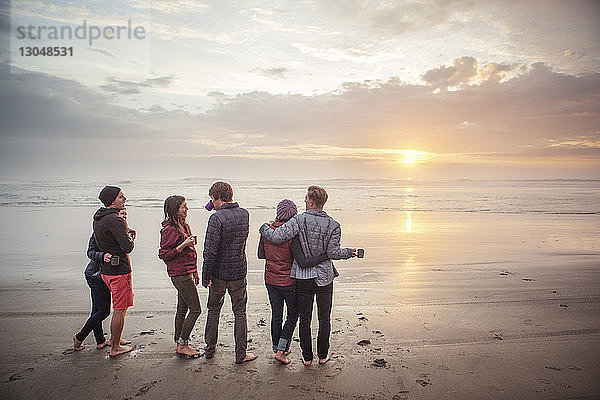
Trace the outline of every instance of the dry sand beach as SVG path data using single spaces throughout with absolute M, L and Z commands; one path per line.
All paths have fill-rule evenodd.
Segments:
M 128 314 L 123 335 L 137 346 L 132 353 L 109 360 L 106 350 L 96 350 L 90 335 L 82 352 L 73 352 L 71 335 L 82 326 L 89 311 L 89 294 L 82 275 L 86 260 L 84 252 L 90 230 L 88 221 L 94 209 L 3 207 L 0 212 L 3 228 L 1 244 L 4 259 L 0 287 L 0 332 L 3 342 L 0 358 L 0 396 L 4 399 L 68 399 L 75 398 L 114 399 L 213 398 L 417 399 L 600 399 L 600 244 L 600 226 L 596 215 L 532 215 L 425 212 L 329 211 L 343 226 L 342 245 L 366 248 L 366 259 L 337 262 L 341 275 L 335 282 L 331 345 L 332 360 L 325 365 L 302 366 L 298 343 L 292 344 L 292 363 L 284 367 L 274 360 L 270 351 L 269 323 L 270 311 L 262 279 L 262 264 L 255 255 L 259 224 L 272 218 L 273 210 L 252 211 L 247 253 L 249 261 L 248 347 L 260 355 L 256 362 L 234 365 L 231 307 L 228 298 L 222 313 L 218 351 L 212 360 L 176 357 L 172 340 L 175 293 L 156 254 L 161 209 L 129 208 L 130 225 L 138 230 L 137 246 L 133 253 L 135 304 Z M 193 332 L 192 344 L 202 347 L 207 290 L 199 288 L 204 310 Z M 202 238 L 208 213 L 192 209 L 191 226 Z M 68 220 L 77 221 L 71 229 L 55 229 Z

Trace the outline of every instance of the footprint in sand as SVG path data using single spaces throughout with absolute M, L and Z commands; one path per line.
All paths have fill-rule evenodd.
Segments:
M 424 387 L 430 385 L 431 385 L 430 374 L 431 373 L 422 373 L 418 376 L 421 378 L 416 380 L 416 383 L 418 383 L 422 386 Z
M 557 367 L 551 366 L 546 366 L 545 368 L 550 370 L 557 371 L 561 371 L 561 369 Z
M 153 381 L 144 385 L 139 388 L 137 393 L 135 395 L 136 397 L 141 396 L 147 393 L 153 386 L 157 385 L 160 381 L 161 380 L 157 381 Z
M 570 385 L 570 384 L 562 382 L 561 382 L 557 384 L 559 386 L 566 389 L 571 389 L 574 387 Z
M 7 382 L 15 381 L 24 379 L 23 375 L 20 373 L 15 373 L 10 376 Z
M 381 358 L 379 359 L 375 359 L 372 364 L 373 365 L 377 367 L 385 367 L 389 364 L 388 363 L 385 359 Z

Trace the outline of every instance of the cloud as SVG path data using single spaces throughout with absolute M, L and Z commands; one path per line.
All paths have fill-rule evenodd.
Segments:
M 517 64 L 499 63 L 493 62 L 480 65 L 474 57 L 465 56 L 455 59 L 452 66 L 441 66 L 437 68 L 431 69 L 422 75 L 422 80 L 434 89 L 444 91 L 450 88 L 460 89 L 470 84 L 485 83 L 498 83 L 507 79 L 508 73 L 518 71 L 521 66 Z
M 495 7 L 484 2 L 474 16 L 487 24 L 489 28 L 501 33 L 502 43 L 496 43 L 493 50 L 499 53 L 534 62 L 543 61 L 556 68 L 573 73 L 587 73 L 600 71 L 600 48 L 597 44 L 598 38 L 598 20 L 600 16 L 600 2 L 580 0 L 568 2 L 535 0 L 525 2 L 497 1 Z
M 442 66 L 428 71 L 421 77 L 424 81 L 435 89 L 447 90 L 450 87 L 462 87 L 472 81 L 472 80 L 477 74 L 477 61 L 475 58 L 465 56 L 454 60 L 453 66 Z
M 96 137 L 101 138 L 120 137 L 126 132 L 134 137 L 146 134 L 140 120 L 140 112 L 113 105 L 102 95 L 74 81 L 54 77 L 45 74 L 20 71 L 13 66 L 13 72 L 1 75 L 0 80 L 4 89 L 0 95 L 1 116 L 2 124 L 0 131 L 1 137 L 37 137 L 60 138 Z
M 286 78 L 288 71 L 289 73 L 289 68 L 279 67 L 277 68 L 263 69 L 259 69 L 253 70 L 262 75 L 272 79 L 282 79 Z
M 140 94 L 142 89 L 147 89 L 159 87 L 169 87 L 174 80 L 174 77 L 170 76 L 162 76 L 164 77 L 150 78 L 140 82 L 135 82 L 122 80 L 112 77 L 106 77 L 106 85 L 101 85 L 100 88 L 106 91 L 125 95 L 136 94 Z
M 398 2 L 349 0 L 342 2 L 334 0 L 316 0 L 312 2 L 315 7 L 329 17 L 339 19 L 342 24 L 347 26 L 353 30 L 357 29 L 386 36 L 395 36 L 409 31 L 430 28 L 445 23 L 453 13 L 466 11 L 472 8 L 472 2 L 457 0 L 451 1 L 435 0 L 427 3 L 414 1 Z
M 158 12 L 166 14 L 180 14 L 194 12 L 204 12 L 211 6 L 197 0 L 179 0 L 175 2 L 168 0 L 135 0 L 130 2 L 131 7 L 146 9 L 151 7 L 153 12 Z
M 10 31 L 11 26 L 10 15 L 10 3 L 8 2 L 2 2 L 2 4 L 0 4 L 0 34 L 8 34 Z
M 567 139 L 560 142 L 552 141 L 551 147 L 566 147 L 584 149 L 600 149 L 600 134 L 595 137 L 589 137 L 583 136 L 572 138 L 564 138 Z M 600 157 L 600 154 L 597 155 Z
M 114 58 L 116 58 L 116 56 L 107 50 L 90 47 L 86 47 L 86 49 L 92 51 Z
M 516 69 L 518 65 L 513 65 L 506 63 L 490 63 L 480 68 L 478 73 L 481 81 L 494 82 L 498 83 L 506 78 L 507 73 Z
M 560 141 L 576 132 L 586 137 L 598 134 L 600 94 L 600 74 L 572 76 L 553 71 L 544 64 L 534 64 L 522 75 L 503 82 L 498 82 L 502 72 L 514 67 L 500 64 L 486 64 L 487 80 L 480 85 L 465 86 L 464 82 L 470 82 L 482 71 L 475 71 L 470 67 L 475 64 L 472 58 L 463 58 L 449 77 L 444 78 L 444 85 L 461 85 L 462 90 L 432 94 L 431 86 L 409 85 L 395 79 L 382 82 L 348 83 L 339 91 L 313 96 L 289 95 L 273 95 L 263 92 L 253 92 L 220 99 L 218 104 L 204 116 L 204 122 L 218 126 L 229 132 L 260 132 L 277 139 L 277 145 L 291 145 L 301 139 L 308 143 L 323 143 L 344 147 L 374 147 L 405 148 L 441 153 L 445 152 L 456 153 L 526 148 L 530 144 L 543 145 L 551 138 Z
M 479 162 L 498 164 L 516 159 L 525 164 L 528 156 L 551 163 L 553 159 L 564 159 L 576 165 L 578 160 L 598 163 L 600 104 L 600 74 L 572 76 L 554 71 L 544 64 L 534 64 L 520 76 L 491 84 L 463 85 L 462 89 L 432 94 L 431 86 L 406 84 L 398 79 L 348 83 L 338 90 L 313 96 L 288 94 L 275 95 L 256 91 L 233 96 L 218 92 L 208 94 L 216 103 L 208 112 L 192 113 L 180 110 L 168 111 L 158 105 L 138 111 L 113 104 L 110 98 L 75 82 L 37 73 L 6 74 L 1 77 L 4 89 L 0 94 L 1 120 L 0 137 L 5 153 L 19 142 L 23 152 L 32 151 L 47 140 L 69 140 L 70 153 L 56 154 L 64 162 L 88 147 L 90 139 L 96 141 L 95 148 L 128 163 L 167 159 L 174 154 L 192 159 L 207 159 L 214 157 L 256 160 L 282 159 L 319 161 L 321 165 L 344 166 L 348 172 L 366 163 L 387 168 L 405 160 L 424 160 L 423 166 Z M 131 82 L 114 78 L 107 80 L 118 92 L 171 84 L 168 76 L 153 81 Z M 452 65 L 456 70 L 442 82 L 466 82 L 473 79 L 473 61 L 467 57 Z M 118 146 L 105 148 L 108 139 L 118 139 Z M 490 70 L 503 72 L 508 67 L 496 64 Z

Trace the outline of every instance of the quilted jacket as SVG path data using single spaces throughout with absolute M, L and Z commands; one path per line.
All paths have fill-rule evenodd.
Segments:
M 249 212 L 235 203 L 224 203 L 219 210 L 213 213 L 209 219 L 204 242 L 202 277 L 202 285 L 207 288 L 211 275 L 226 281 L 240 280 L 246 277 L 247 269 L 247 262 L 245 250 L 249 229 Z
M 321 210 L 307 210 L 306 212 L 296 215 L 287 222 L 274 230 L 266 223 L 261 226 L 260 231 L 265 239 L 275 244 L 286 242 L 295 236 L 299 236 L 301 246 L 306 257 L 313 257 L 325 253 L 329 259 L 313 267 L 301 269 L 294 260 L 290 277 L 298 279 L 309 279 L 316 278 L 317 285 L 324 286 L 332 282 L 337 274 L 331 259 L 347 259 L 352 257 L 352 249 L 340 247 L 341 233 L 340 224 Z

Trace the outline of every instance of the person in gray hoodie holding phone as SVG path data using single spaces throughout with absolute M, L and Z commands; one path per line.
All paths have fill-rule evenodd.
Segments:
M 282 244 L 298 235 L 303 252 L 306 257 L 314 257 L 323 254 L 327 254 L 327 260 L 312 267 L 306 268 L 299 268 L 297 261 L 293 262 L 290 276 L 296 279 L 298 298 L 298 308 L 300 320 L 299 328 L 300 342 L 304 365 L 311 365 L 313 358 L 311 327 L 312 312 L 315 295 L 317 306 L 319 325 L 317 341 L 317 351 L 320 365 L 326 363 L 329 359 L 329 341 L 331 329 L 330 317 L 331 313 L 333 296 L 333 280 L 338 274 L 331 260 L 346 259 L 356 256 L 356 249 L 340 247 L 341 233 L 340 224 L 322 210 L 328 198 L 327 192 L 320 186 L 310 186 L 305 197 L 306 212 L 293 216 L 288 222 L 274 229 L 267 222 L 261 226 L 260 233 L 265 239 L 274 244 Z

